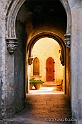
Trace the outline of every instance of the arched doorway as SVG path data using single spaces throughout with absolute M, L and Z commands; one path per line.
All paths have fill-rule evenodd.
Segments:
M 39 75 L 39 71 L 40 63 L 39 65 L 39 60 L 36 56 L 36 58 L 34 58 L 33 65 L 33 75 Z
M 42 37 L 41 35 L 42 39 L 41 37 L 38 41 L 36 38 L 32 40 L 34 41 L 32 42 L 36 41 L 36 42 L 33 46 L 33 43 L 29 46 L 33 47 L 29 49 L 32 51 L 29 51 L 30 55 L 34 56 L 32 57 L 35 58 L 34 60 L 36 59 L 36 55 L 39 59 L 39 70 L 40 68 L 39 73 L 39 75 L 33 75 L 33 64 L 30 65 L 30 76 L 27 76 L 31 78 L 36 78 L 40 79 L 44 82 L 42 86 L 55 86 L 55 84 L 61 84 L 62 79 L 64 84 L 63 87 L 64 87 L 63 89 L 65 89 L 65 46 L 64 44 L 58 43 L 60 42 L 58 39 L 58 42 L 54 39 L 56 39 L 54 35 L 55 34 L 51 34 L 53 35 L 53 37 L 50 35 L 51 36 L 49 37 L 49 34 L 45 33 L 45 35 L 42 32 Z M 52 62 L 51 66 L 52 65 L 54 64 L 54 66 L 52 71 L 53 73 L 53 77 L 55 77 L 55 80 L 54 78 L 50 81 L 49 79 L 47 82 L 46 77 L 46 73 L 47 69 L 46 66 L 46 62 L 48 58 L 54 58 L 52 59 L 56 61 L 56 63 Z M 43 35 L 45 36 L 43 38 Z M 48 62 L 48 64 L 47 67 L 49 64 Z M 62 50 L 63 48 L 63 52 Z M 63 55 L 64 57 L 62 57 Z M 66 90 L 62 90 L 64 91 Z M 45 37 L 46 36 L 48 37 Z M 50 38 L 51 37 L 52 37 L 52 38 Z M 61 41 L 62 43 L 62 40 Z M 33 62 L 34 64 L 34 61 Z M 28 69 L 28 66 L 27 67 Z
M 43 2 L 43 1 L 40 2 L 41 6 L 38 6 L 38 1 L 24 1 L 24 0 L 21 2 L 18 0 L 13 3 L 11 3 L 8 10 L 7 15 L 7 34 L 6 38 L 8 42 L 7 41 L 7 46 L 9 49 L 9 44 L 17 43 L 15 42 L 11 42 L 13 38 L 13 40 L 17 40 L 16 37 L 17 35 L 18 41 L 18 47 L 14 54 L 13 63 L 14 72 L 13 76 L 13 80 L 15 83 L 14 91 L 13 89 L 11 92 L 14 92 L 14 96 L 11 98 L 14 98 L 14 102 L 12 99 L 12 103 L 14 103 L 15 100 L 15 104 L 14 107 L 13 107 L 8 104 L 8 107 L 14 112 L 11 114 L 17 113 L 23 109 L 25 105 L 24 103 L 25 101 L 25 85 L 27 82 L 27 71 L 25 67 L 27 64 L 28 66 L 28 61 L 27 61 L 31 56 L 31 50 L 36 40 L 33 39 L 38 39 L 41 37 L 46 37 L 44 36 L 50 37 L 54 37 L 58 41 L 63 40 L 64 42 L 64 34 L 67 33 L 65 32 L 70 33 L 70 30 L 69 25 L 71 25 L 70 22 L 70 18 L 68 19 L 69 21 L 67 21 L 67 18 L 71 16 L 70 15 L 69 11 L 70 11 L 68 3 L 66 1 L 66 3 L 68 6 L 68 8 L 67 9 L 63 2 L 61 4 L 59 0 L 55 1 L 53 1 L 51 6 L 49 6 L 49 13 L 48 11 L 48 6 L 47 7 L 45 10 L 46 10 L 47 10 L 48 14 L 47 17 L 45 17 L 46 14 L 46 11 L 45 11 L 44 16 L 42 14 L 43 12 L 42 8 L 43 6 L 43 9 L 45 4 L 48 5 L 51 3 L 51 1 L 50 0 L 48 4 L 46 4 L 46 1 L 44 5 Z M 63 16 L 65 20 L 61 21 L 58 16 L 57 17 L 54 24 L 54 18 L 55 20 L 56 15 L 60 15 L 64 15 Z M 58 3 L 58 7 L 56 8 L 57 11 L 55 16 L 55 12 L 53 8 L 55 8 Z M 67 13 L 70 16 L 66 16 L 66 14 L 62 4 L 64 5 L 65 8 Z M 69 76 L 70 71 L 69 70 L 66 77 L 68 78 Z M 23 13 L 25 14 L 22 18 L 21 13 Z M 57 12 L 58 12 L 62 12 L 62 14 L 58 14 Z M 69 50 L 65 51 L 69 54 Z M 10 116 L 6 111 L 6 115 Z M 32 8 L 31 4 L 32 5 L 36 8 Z M 51 22 L 51 20 L 53 20 L 53 25 Z M 56 23 L 58 19 L 58 21 L 60 20 L 60 22 Z M 67 62 L 69 58 L 70 57 L 67 57 Z M 62 47 L 64 46 L 62 41 Z M 33 17 L 33 20 L 31 20 L 32 18 L 30 17 Z M 58 24 L 60 24 L 60 25 L 58 28 Z M 67 32 L 66 29 L 66 25 L 67 27 Z M 16 31 L 15 32 L 15 27 L 16 27 Z M 28 54 L 27 51 L 27 47 L 28 49 Z M 37 2 L 37 6 L 35 6 L 36 4 Z M 14 26 L 10 26 L 10 24 L 12 25 Z M 59 28 L 60 26 L 61 28 L 60 30 Z M 62 32 L 63 30 L 63 33 L 59 33 Z M 41 18 L 43 17 L 44 17 L 46 18 Z M 44 26 L 41 25 L 45 24 L 44 25 Z M 26 31 L 26 32 L 23 31 L 27 30 Z M 65 66 L 68 67 L 68 66 L 69 65 Z M 11 9 L 14 8 L 13 10 Z M 60 7 L 60 11 L 59 10 L 59 9 Z M 28 55 L 25 54 L 27 53 Z M 69 87 L 69 82 L 68 85 Z M 12 19 L 13 17 L 13 21 Z M 49 17 L 49 21 L 48 19 Z M 51 25 L 49 25 L 50 23 Z M 20 91 L 20 95 L 19 93 Z M 39 18 L 36 18 L 37 17 Z M 63 23 L 64 22 L 66 23 Z M 16 26 L 15 25 L 16 23 Z M 32 47 L 31 46 L 32 44 Z M 63 52 L 63 49 L 62 50 Z M 32 3 L 33 2 L 33 4 Z

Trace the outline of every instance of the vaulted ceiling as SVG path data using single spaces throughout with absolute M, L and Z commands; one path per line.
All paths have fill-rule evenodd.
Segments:
M 29 35 L 34 34 L 32 33 L 36 31 L 37 33 L 40 29 L 40 31 L 46 30 L 51 31 L 49 30 L 54 30 L 55 33 L 59 32 L 59 33 L 64 35 L 64 34 L 66 31 L 67 22 L 67 18 L 66 13 L 62 4 L 59 0 L 27 0 L 23 5 L 21 8 L 17 17 L 17 21 L 21 22 L 21 23 L 25 24 L 28 36 Z

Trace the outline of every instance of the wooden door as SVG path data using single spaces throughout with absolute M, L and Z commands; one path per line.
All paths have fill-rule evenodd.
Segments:
M 54 71 L 55 73 L 54 68 L 54 63 L 55 65 L 54 60 L 52 57 L 49 57 L 46 61 L 46 81 L 54 81 L 55 80 L 54 77 Z

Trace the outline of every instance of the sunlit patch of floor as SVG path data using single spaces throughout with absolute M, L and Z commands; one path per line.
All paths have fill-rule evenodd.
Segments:
M 62 91 L 56 91 L 56 88 L 54 87 L 42 87 L 38 90 L 34 90 L 36 89 L 30 90 L 29 89 L 29 94 L 33 94 L 31 95 L 36 94 L 64 94 L 64 92 Z

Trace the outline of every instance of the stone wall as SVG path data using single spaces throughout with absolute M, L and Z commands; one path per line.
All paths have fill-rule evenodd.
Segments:
M 23 35 L 18 36 L 18 44 L 19 46 L 17 51 L 16 52 L 18 53 L 8 53 L 11 51 L 8 51 L 8 50 L 12 50 L 12 52 L 14 52 L 13 47 L 14 49 L 14 38 L 10 37 L 7 40 L 6 33 L 6 21 L 7 17 L 6 15 L 8 11 L 7 10 L 9 6 L 12 1 L 3 0 L 1 1 L 0 2 L 0 9 L 1 7 L 0 14 L 0 27 L 1 25 L 0 32 L 0 80 L 1 78 L 3 83 L 2 88 L 2 99 L 1 103 L 2 107 L 2 118 L 12 117 L 15 113 L 23 109 L 25 104 L 25 96 L 24 87 L 25 83 L 24 79 L 24 71 L 25 67 L 24 66 L 25 56 L 24 52 L 22 52 L 24 49 L 23 41 L 21 45 L 21 40 L 25 40 L 21 37 L 21 38 L 19 37 Z M 20 29 L 21 29 L 22 31 L 22 26 L 19 30 L 19 24 L 18 26 L 17 31 L 20 32 Z M 7 46 L 7 41 L 9 41 L 8 47 Z M 20 93 L 18 92 L 19 90 L 20 92 Z M 9 46 L 10 44 L 10 48 Z
M 71 33 L 71 69 L 71 100 L 72 116 L 73 118 L 78 119 L 78 120 L 77 124 L 81 124 L 82 122 L 82 87 L 81 89 L 82 81 L 82 64 L 81 66 L 82 60 L 82 23 L 82 1 L 80 0 L 68 0 L 69 6 L 70 6 L 71 14 L 71 19 L 72 23 L 70 28 L 70 24 L 68 23 L 68 27 L 69 31 L 68 32 Z M 8 7 L 11 2 L 14 2 L 11 0 L 0 0 L 0 78 L 1 78 L 3 83 L 2 90 L 2 102 L 1 100 L 2 106 L 2 116 L 5 117 L 11 117 L 14 113 L 15 112 L 13 108 L 13 103 L 14 105 L 13 99 L 15 98 L 14 95 L 15 91 L 14 86 L 15 85 L 14 78 L 14 55 L 10 55 L 7 50 L 6 41 L 6 21 L 7 17 L 6 14 L 8 11 Z M 67 5 L 64 5 L 65 9 L 67 6 L 67 10 L 66 10 L 67 12 L 69 8 Z M 66 0 L 60 0 L 61 2 L 64 1 L 63 3 L 63 5 Z M 72 29 L 71 32 L 70 31 L 70 29 Z M 69 11 L 68 14 L 69 16 Z M 69 20 L 69 18 L 67 19 Z M 71 21 L 67 21 L 69 22 Z M 14 1 L 15 3 L 15 0 Z M 21 61 L 21 58 L 20 59 Z
M 24 40 L 25 36 L 25 31 L 24 33 L 25 29 L 24 24 L 20 24 L 22 23 L 17 20 L 16 25 L 17 28 L 16 29 L 18 41 L 17 39 L 18 43 L 18 45 L 16 50 L 14 54 L 14 83 L 15 81 L 14 90 L 15 90 L 14 94 L 15 100 L 14 105 L 15 113 L 17 113 L 24 109 L 25 105 L 25 49 L 26 51 L 25 42 L 25 38 Z
M 80 0 L 74 0 L 76 1 L 72 0 L 74 1 L 69 0 L 70 8 L 71 6 L 72 22 L 72 28 L 71 43 L 71 100 L 72 114 L 73 118 L 77 118 L 78 120 L 77 124 L 81 124 L 82 122 L 82 87 L 81 89 L 82 81 L 82 67 L 81 69 L 82 65 L 81 67 L 82 59 L 82 40 L 81 42 L 82 38 L 82 24 L 81 26 L 82 20 L 82 1 Z

